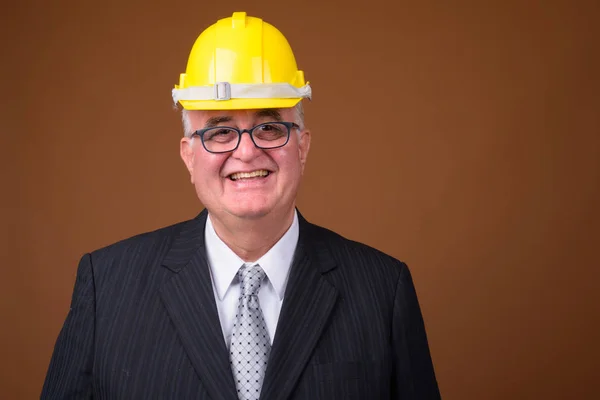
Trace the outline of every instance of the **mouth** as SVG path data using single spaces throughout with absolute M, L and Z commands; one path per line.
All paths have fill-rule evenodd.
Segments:
M 239 172 L 231 174 L 227 177 L 232 181 L 240 181 L 254 179 L 259 179 L 264 178 L 271 174 L 271 172 L 267 170 L 255 170 L 257 171 L 245 172 Z

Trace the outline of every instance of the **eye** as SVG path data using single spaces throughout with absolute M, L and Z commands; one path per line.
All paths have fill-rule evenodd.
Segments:
M 287 130 L 287 126 L 285 124 L 278 122 L 270 122 L 268 123 L 260 124 L 258 130 L 266 132 L 280 132 L 285 134 Z
M 205 131 L 204 136 L 204 141 L 212 141 L 225 142 L 233 139 L 237 136 L 237 132 L 230 128 L 222 127 L 216 127 Z
M 254 133 L 255 138 L 261 140 L 270 141 L 278 139 L 287 136 L 287 127 L 280 123 L 274 122 L 272 123 L 265 123 L 258 126 Z

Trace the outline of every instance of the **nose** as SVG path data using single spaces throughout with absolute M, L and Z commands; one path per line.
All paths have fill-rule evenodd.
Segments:
M 243 132 L 241 136 L 239 145 L 236 149 L 232 154 L 233 157 L 245 162 L 249 161 L 255 158 L 260 154 L 262 150 L 256 147 L 253 142 L 248 132 Z

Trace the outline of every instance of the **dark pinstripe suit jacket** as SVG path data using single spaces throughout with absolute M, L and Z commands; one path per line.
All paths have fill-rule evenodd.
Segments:
M 45 399 L 195 399 L 236 400 L 236 393 L 215 302 L 204 246 L 204 230 L 207 214 L 204 210 L 195 219 L 128 239 L 86 255 L 80 260 L 70 311 L 55 346 L 41 397 Z M 348 240 L 326 229 L 310 224 L 300 216 L 300 234 L 260 399 L 405 399 L 424 400 L 440 398 L 421 314 L 411 276 L 405 264 L 365 245 Z

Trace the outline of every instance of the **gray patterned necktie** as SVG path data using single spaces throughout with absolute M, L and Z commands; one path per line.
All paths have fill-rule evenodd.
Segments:
M 230 348 L 230 362 L 239 400 L 255 400 L 259 399 L 271 347 L 268 333 L 258 298 L 258 293 L 266 272 L 257 264 L 250 266 L 245 265 L 240 268 L 238 275 L 241 285 L 238 309 L 232 332 Z

